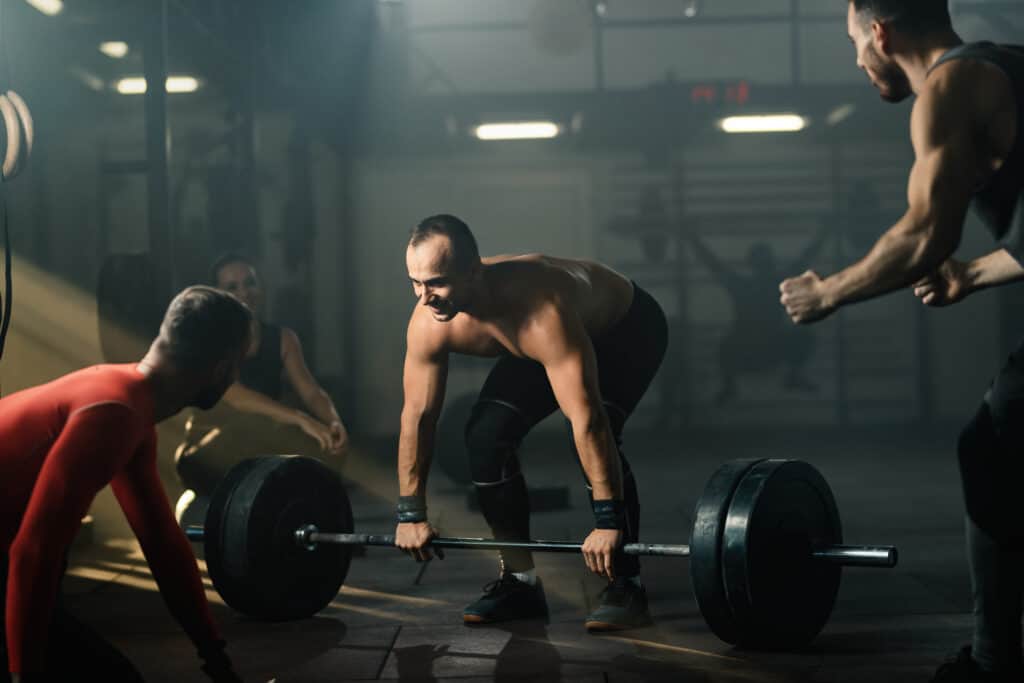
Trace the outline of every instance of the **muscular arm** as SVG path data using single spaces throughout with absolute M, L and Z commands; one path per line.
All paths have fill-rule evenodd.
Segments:
M 950 64 L 933 74 L 929 88 L 922 93 L 915 104 L 911 122 L 911 134 L 916 158 L 908 181 L 908 210 L 898 223 L 888 230 L 861 261 L 824 280 L 826 303 L 835 307 L 875 297 L 912 284 L 936 268 L 953 253 L 959 243 L 965 218 L 973 191 L 983 179 L 979 171 L 980 151 L 977 147 L 978 126 L 971 108 L 973 86 L 965 81 L 967 75 L 955 64 Z
M 404 496 L 420 496 L 425 495 L 437 421 L 443 404 L 448 365 L 448 354 L 427 321 L 420 318 L 414 313 L 407 332 L 407 348 L 403 373 L 404 402 L 401 417 L 398 462 L 399 495 Z
M 10 546 L 6 612 L 6 628 L 10 671 L 20 673 L 44 671 L 45 666 L 47 632 L 54 606 L 63 559 L 84 515 L 95 496 L 133 456 L 142 438 L 141 419 L 128 405 L 110 402 L 98 404 L 80 409 L 71 415 L 45 458 L 17 534 Z
M 581 464 L 592 487 L 594 500 L 622 499 L 622 472 L 611 427 L 601 401 L 596 358 L 592 344 L 582 322 L 575 312 L 562 310 L 556 305 L 551 305 L 548 309 L 540 313 L 527 332 L 523 349 L 532 357 L 542 363 L 560 408 L 572 425 L 574 439 Z
M 301 344 L 295 332 L 286 328 L 282 330 L 282 349 L 283 363 L 287 377 L 309 412 L 326 425 L 341 421 L 333 402 L 328 394 L 319 384 L 309 370 L 304 359 Z
M 139 542 L 168 609 L 200 651 L 206 651 L 220 639 L 212 619 L 195 558 L 190 545 L 174 518 L 172 509 L 158 475 L 156 464 L 156 439 L 154 434 L 135 457 L 111 480 L 111 487 L 127 519 Z

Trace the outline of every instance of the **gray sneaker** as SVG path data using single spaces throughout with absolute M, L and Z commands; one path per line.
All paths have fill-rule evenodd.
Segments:
M 637 586 L 629 577 L 618 577 L 602 590 L 597 608 L 586 618 L 585 626 L 589 632 L 601 632 L 622 630 L 650 625 L 652 621 L 649 613 L 646 592 L 642 586 Z
M 509 573 L 505 573 L 498 579 L 484 586 L 484 595 L 464 609 L 464 622 L 468 624 L 490 623 L 514 619 L 543 618 L 548 617 L 548 609 L 542 583 L 538 577 L 534 586 L 521 581 Z

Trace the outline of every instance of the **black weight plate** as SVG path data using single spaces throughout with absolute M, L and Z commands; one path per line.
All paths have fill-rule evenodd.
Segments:
M 232 467 L 216 487 L 210 501 L 204 525 L 203 551 L 208 573 L 215 588 L 227 604 L 244 613 L 245 587 L 237 588 L 239 581 L 233 578 L 237 570 L 229 571 L 226 565 L 237 564 L 227 557 L 224 547 L 224 526 L 239 482 L 243 480 L 253 468 L 261 464 L 266 467 L 267 455 L 262 458 L 249 458 Z
M 208 568 L 213 584 L 227 604 L 246 615 L 273 620 L 304 618 L 322 610 L 337 594 L 347 574 L 351 553 L 347 546 L 323 543 L 311 551 L 297 545 L 294 540 L 295 529 L 311 523 L 325 532 L 352 532 L 351 508 L 341 481 L 331 470 L 315 459 L 301 456 L 260 456 L 234 467 L 214 494 L 205 533 Z M 214 553 L 217 561 L 209 561 Z
M 739 633 L 725 591 L 721 561 L 722 535 L 731 498 L 743 477 L 759 460 L 743 459 L 724 463 L 709 479 L 695 509 L 693 528 L 690 541 L 690 572 L 695 596 L 700 610 L 709 627 L 723 641 L 734 644 L 738 641 Z
M 744 476 L 731 500 L 723 536 L 722 562 L 727 598 L 740 631 L 738 644 L 745 647 L 764 649 L 796 649 L 809 643 L 822 629 L 833 609 L 840 582 L 841 569 L 838 565 L 814 560 L 810 553 L 815 545 L 842 544 L 841 522 L 832 492 L 821 474 L 807 462 L 766 459 L 753 467 Z

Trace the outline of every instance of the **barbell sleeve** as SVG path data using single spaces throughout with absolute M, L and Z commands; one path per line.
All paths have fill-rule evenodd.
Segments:
M 844 545 L 832 545 L 818 548 L 812 551 L 812 556 L 817 560 L 848 566 L 891 568 L 896 567 L 898 560 L 898 552 L 895 546 L 866 546 Z

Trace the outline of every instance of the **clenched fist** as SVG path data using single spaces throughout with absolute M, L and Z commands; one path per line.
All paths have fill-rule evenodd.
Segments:
M 794 323 L 811 323 L 823 319 L 833 312 L 835 308 L 827 299 L 824 281 L 815 271 L 807 271 L 803 274 L 783 281 L 780 285 L 781 296 L 780 300 L 787 313 Z

